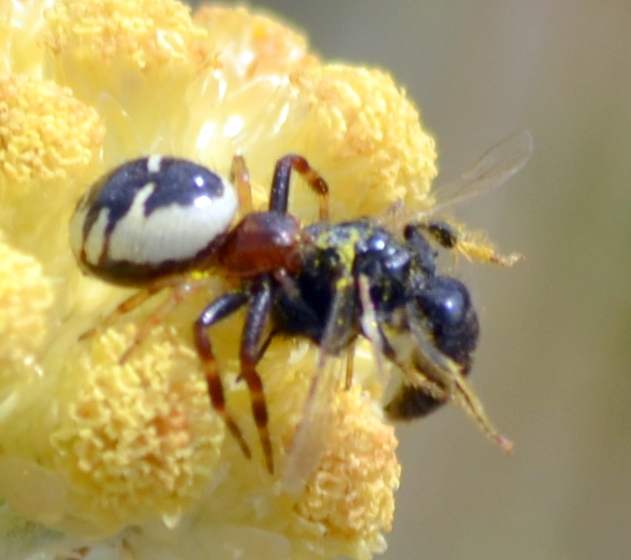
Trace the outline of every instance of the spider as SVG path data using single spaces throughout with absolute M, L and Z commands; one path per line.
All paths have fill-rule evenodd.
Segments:
M 204 309 L 193 326 L 195 344 L 205 375 L 212 406 L 222 417 L 246 456 L 251 457 L 251 451 L 234 419 L 226 407 L 224 391 L 216 358 L 206 330 L 246 305 L 247 310 L 240 351 L 240 378 L 247 383 L 251 396 L 252 413 L 257 426 L 268 470 L 274 472 L 273 452 L 268 429 L 268 414 L 262 382 L 256 368 L 259 357 L 259 346 L 272 298 L 272 285 L 283 285 L 299 265 L 299 249 L 306 240 L 297 218 L 287 213 L 291 171 L 296 170 L 322 199 L 319 220 L 326 220 L 328 186 L 302 156 L 290 154 L 278 160 L 274 174 L 268 212 L 248 212 L 235 227 L 229 228 L 237 212 L 238 197 L 232 184 L 205 167 L 184 159 L 152 155 L 124 163 L 97 180 L 79 202 L 70 222 L 71 247 L 80 266 L 86 273 L 117 285 L 139 287 L 139 291 L 123 302 L 102 322 L 105 326 L 113 323 L 121 315 L 137 307 L 154 294 L 166 288 L 173 288 L 174 295 L 146 325 L 153 325 L 191 289 L 188 273 L 218 267 L 226 274 L 240 278 L 243 283 L 238 290 L 222 295 Z M 231 178 L 245 199 L 249 190 L 248 173 L 242 157 L 234 156 Z M 121 358 L 121 363 L 146 335 L 142 329 L 133 344 Z
M 229 182 L 207 168 L 184 159 L 152 155 L 125 163 L 97 180 L 80 201 L 71 220 L 71 247 L 83 271 L 114 284 L 139 287 L 139 291 L 119 305 L 102 323 L 107 326 L 163 288 L 172 288 L 173 296 L 143 328 L 148 329 L 190 290 L 190 272 L 214 269 L 239 280 L 237 288 L 218 297 L 203 309 L 193 324 L 195 346 L 205 374 L 211 402 L 248 458 L 252 453 L 235 420 L 227 409 L 220 371 L 207 330 L 246 306 L 240 350 L 240 377 L 248 384 L 253 415 L 269 473 L 274 473 L 274 456 L 268 426 L 268 415 L 264 387 L 256 366 L 275 336 L 306 337 L 320 346 L 320 358 L 312 383 L 315 389 L 326 357 L 346 353 L 352 358 L 353 344 L 360 335 L 370 340 L 379 361 L 383 357 L 404 375 L 405 382 L 384 408 L 392 418 L 407 419 L 427 414 L 445 402 L 458 401 L 473 414 L 486 433 L 506 448 L 510 445 L 493 429 L 475 395 L 465 382 L 478 338 L 478 319 L 466 286 L 455 278 L 437 273 L 435 246 L 460 249 L 460 233 L 446 223 L 427 219 L 406 222 L 402 228 L 386 228 L 374 216 L 334 224 L 328 221 L 328 185 L 301 154 L 288 154 L 276 162 L 267 212 L 250 212 L 248 171 L 242 156 L 234 156 Z M 522 166 L 530 153 L 529 137 L 520 136 L 496 147 L 479 161 L 463 184 L 469 192 L 496 186 Z M 287 210 L 292 170 L 300 174 L 319 197 L 319 221 L 304 228 Z M 297 451 L 313 435 L 315 421 L 303 420 L 295 437 Z M 312 389 L 304 410 L 326 405 L 327 395 Z M 511 265 L 514 258 L 504 258 L 491 251 L 485 260 Z M 243 218 L 231 228 L 240 201 Z M 145 335 L 142 328 L 123 360 Z M 474 244 L 469 244 L 467 254 L 479 255 Z M 348 367 L 346 385 L 350 384 L 353 367 Z

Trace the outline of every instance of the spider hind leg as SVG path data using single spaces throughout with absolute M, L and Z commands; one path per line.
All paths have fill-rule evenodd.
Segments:
M 145 321 L 141 323 L 131 343 L 118 360 L 119 365 L 123 365 L 129 358 L 135 349 L 139 347 L 150 334 L 154 327 L 159 324 L 185 299 L 186 295 L 195 290 L 198 286 L 196 282 L 179 276 L 163 278 L 144 287 L 125 299 L 111 312 L 94 327 L 82 333 L 79 337 L 80 341 L 86 340 L 94 336 L 99 332 L 113 326 L 121 317 L 130 313 L 141 306 L 155 295 L 164 290 L 170 289 L 171 291 L 166 300 L 161 303 L 154 311 L 149 314 Z

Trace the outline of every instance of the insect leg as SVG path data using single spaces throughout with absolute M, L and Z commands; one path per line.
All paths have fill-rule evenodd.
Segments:
M 256 365 L 260 355 L 259 350 L 264 330 L 269 318 L 271 305 L 271 287 L 269 278 L 265 276 L 255 289 L 247 314 L 244 327 L 240 353 L 241 369 L 240 377 L 247 383 L 251 399 L 252 412 L 258 431 L 268 471 L 273 474 L 274 470 L 273 453 L 269 432 L 268 421 L 268 414 L 262 380 L 256 369 Z
M 325 180 L 312 168 L 304 157 L 296 154 L 288 154 L 277 161 L 275 168 L 270 197 L 270 201 L 269 210 L 286 213 L 288 205 L 289 192 L 291 173 L 292 169 L 302 175 L 309 185 L 320 196 L 319 217 L 320 222 L 328 220 L 329 208 L 329 188 Z
M 365 335 L 371 344 L 383 386 L 387 386 L 388 380 L 385 375 L 384 356 L 391 363 L 398 367 L 407 379 L 391 400 L 383 408 L 392 419 L 399 420 L 409 419 L 427 414 L 448 400 L 448 395 L 442 390 L 438 384 L 418 374 L 412 365 L 409 353 L 410 345 L 408 341 L 405 351 L 401 348 L 396 350 L 385 331 L 389 331 L 396 338 L 396 329 L 389 328 L 387 324 L 379 322 L 370 295 L 369 277 L 361 275 L 358 280 L 362 310 L 362 327 Z M 424 241 L 417 248 L 431 250 L 425 239 L 419 235 L 419 240 Z M 420 251 L 420 257 L 424 251 Z
M 355 341 L 353 341 L 347 350 L 346 355 L 347 355 L 346 362 L 345 379 L 344 388 L 347 392 L 351 388 L 353 379 L 354 369 L 355 345 Z
M 383 359 L 386 349 L 386 342 L 377 317 L 374 304 L 370 296 L 370 281 L 368 276 L 361 274 L 358 279 L 357 282 L 360 299 L 362 307 L 361 320 L 362 329 L 365 336 L 370 343 L 377 367 L 378 373 L 385 386 L 385 365 Z M 347 388 L 351 385 L 347 375 Z
M 437 256 L 436 252 L 429 243 L 421 231 L 423 225 L 418 224 L 409 224 L 404 227 L 404 235 L 407 245 L 415 256 L 420 270 L 427 276 L 432 276 L 436 274 L 436 265 L 435 260 Z
M 410 317 L 410 328 L 416 344 L 415 365 L 421 375 L 438 385 L 445 393 L 447 399 L 457 402 L 475 419 L 482 430 L 488 437 L 496 442 L 506 451 L 510 451 L 513 447 L 512 443 L 501 435 L 492 424 L 481 403 L 470 386 L 466 381 L 459 365 L 448 356 L 439 350 L 427 339 L 422 326 L 412 313 Z M 427 394 L 437 400 L 441 400 L 438 394 Z
M 505 255 L 496 252 L 493 247 L 480 236 L 469 232 L 458 226 L 443 221 L 435 220 L 428 221 L 415 225 L 430 234 L 435 241 L 444 248 L 451 249 L 464 256 L 468 261 L 475 260 L 484 263 L 488 262 L 502 266 L 509 267 L 523 259 L 523 255 L 516 253 L 512 253 Z
M 224 420 L 229 430 L 238 443 L 245 456 L 251 458 L 251 451 L 244 439 L 240 429 L 226 408 L 224 391 L 216 358 L 213 352 L 210 340 L 206 332 L 208 328 L 234 313 L 249 301 L 248 294 L 241 292 L 232 292 L 219 297 L 204 309 L 195 322 L 194 327 L 194 338 L 197 351 L 201 361 L 207 384 L 209 394 L 213 408 Z

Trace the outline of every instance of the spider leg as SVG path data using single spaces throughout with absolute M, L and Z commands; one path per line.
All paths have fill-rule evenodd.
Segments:
M 320 196 L 319 217 L 319 221 L 324 221 L 328 220 L 329 208 L 329 188 L 325 180 L 313 169 L 305 158 L 296 154 L 288 154 L 277 161 L 275 168 L 270 197 L 269 210 L 283 213 L 287 212 L 291 171 L 293 170 L 302 175 L 309 185 Z
M 148 317 L 140 326 L 132 342 L 119 359 L 119 365 L 123 365 L 127 360 L 135 349 L 138 348 L 151 332 L 155 326 L 159 325 L 166 317 L 176 309 L 178 305 L 184 301 L 185 297 L 199 287 L 200 283 L 193 281 L 182 281 L 174 286 L 168 298 L 153 312 Z
M 263 341 L 260 345 L 257 354 L 257 363 L 262 359 L 275 337 L 279 334 L 277 330 L 271 330 L 267 335 Z
M 179 276 L 171 276 L 156 281 L 137 291 L 118 305 L 115 309 L 94 327 L 86 331 L 79 336 L 80 342 L 95 335 L 99 330 L 107 328 L 115 324 L 120 317 L 138 308 L 154 295 L 166 288 L 174 288 L 178 293 L 161 305 L 147 320 L 147 324 L 142 326 L 131 345 L 119 358 L 119 364 L 124 364 L 133 350 L 140 345 L 149 333 L 152 327 L 159 323 L 184 297 L 184 293 L 194 289 L 194 282 L 185 281 Z M 175 297 L 175 303 L 170 301 Z
M 232 163 L 229 178 L 231 183 L 236 186 L 239 202 L 240 215 L 244 216 L 253 211 L 253 205 L 249 171 L 242 155 L 234 155 Z
M 259 351 L 265 328 L 269 320 L 271 305 L 271 285 L 269 276 L 264 276 L 253 291 L 244 326 L 240 352 L 241 370 L 240 377 L 247 383 L 251 399 L 252 412 L 258 431 L 268 471 L 273 474 L 274 470 L 273 453 L 269 432 L 268 421 L 268 414 L 262 380 L 256 368 L 261 355 Z
M 164 288 L 164 286 L 151 285 L 136 292 L 131 296 L 127 298 L 122 302 L 108 315 L 103 319 L 94 327 L 82 333 L 79 337 L 80 341 L 87 339 L 95 335 L 100 329 L 104 329 L 113 325 L 120 316 L 124 315 L 143 304 L 150 297 Z
M 199 316 L 194 325 L 194 338 L 196 347 L 206 379 L 209 394 L 213 408 L 222 418 L 246 457 L 251 458 L 251 451 L 244 439 L 240 429 L 226 408 L 224 391 L 216 358 L 213 352 L 211 343 L 206 331 L 211 326 L 234 313 L 248 302 L 249 297 L 247 293 L 241 292 L 231 292 L 220 297 L 207 306 Z

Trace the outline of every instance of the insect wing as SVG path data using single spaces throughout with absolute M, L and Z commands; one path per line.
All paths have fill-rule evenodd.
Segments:
M 324 367 L 321 371 L 316 370 L 311 382 L 303 408 L 299 422 L 286 458 L 281 477 L 281 491 L 296 497 L 302 494 L 307 483 L 317 468 L 325 452 L 332 425 L 332 399 L 339 382 L 338 376 L 334 374 L 331 367 Z
M 294 496 L 300 495 L 309 479 L 316 470 L 325 452 L 332 425 L 332 408 L 335 392 L 340 386 L 340 377 L 329 358 L 336 343 L 352 328 L 349 322 L 352 316 L 352 308 L 354 304 L 354 283 L 351 275 L 343 274 L 334 283 L 334 297 L 319 351 L 318 361 L 303 408 L 300 419 L 286 458 L 281 478 L 281 487 L 282 491 Z
M 533 141 L 530 132 L 522 131 L 502 141 L 487 151 L 472 168 L 462 174 L 461 178 L 453 182 L 440 185 L 436 188 L 437 203 L 431 209 L 432 214 L 439 213 L 448 207 L 492 190 L 503 185 L 525 165 L 531 157 L 533 149 Z

